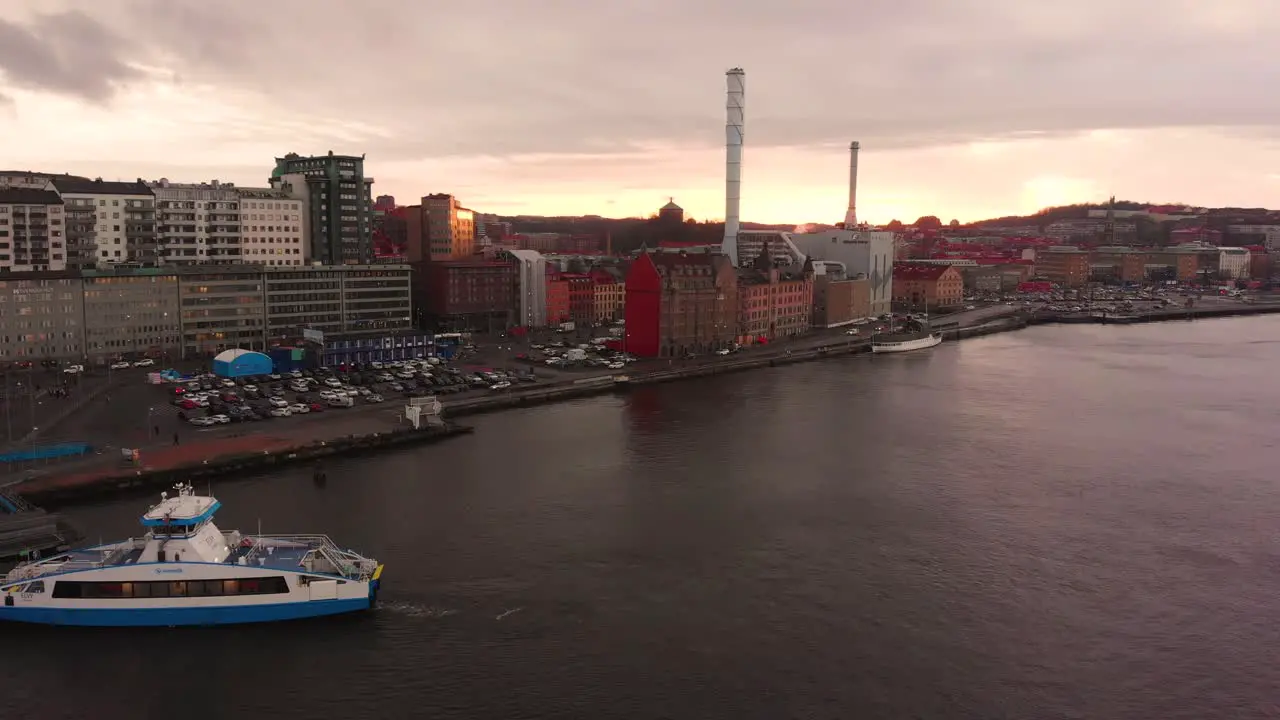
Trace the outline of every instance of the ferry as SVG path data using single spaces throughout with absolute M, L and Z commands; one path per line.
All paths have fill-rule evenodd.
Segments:
M 888 333 L 879 333 L 873 336 L 871 347 L 873 353 L 896 353 L 907 352 L 935 347 L 941 343 L 943 338 L 941 332 L 934 332 L 930 325 L 927 313 L 917 317 L 908 316 L 907 321 L 908 329 L 904 332 L 893 332 L 892 324 Z
M 141 516 L 144 537 L 67 552 L 47 559 L 19 564 L 0 583 L 0 620 L 55 625 L 86 626 L 202 626 L 278 621 L 340 614 L 369 609 L 376 603 L 383 566 L 376 561 L 338 546 L 326 535 L 242 535 L 239 531 L 223 532 L 212 521 L 221 504 L 214 497 L 197 495 L 190 484 L 177 484 L 172 498 L 167 492 Z
M 925 333 L 918 333 L 913 337 L 891 336 L 881 336 L 874 338 L 871 346 L 873 353 L 891 353 L 906 352 L 934 347 L 942 343 L 942 335 L 937 333 L 929 332 Z

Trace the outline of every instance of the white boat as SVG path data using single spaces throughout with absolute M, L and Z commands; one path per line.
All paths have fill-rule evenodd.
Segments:
M 906 352 L 934 347 L 942 343 L 942 335 L 938 333 L 927 333 L 919 337 L 902 339 L 895 338 L 887 339 L 873 339 L 872 346 L 872 353 L 893 353 Z
M 325 535 L 241 535 L 240 531 L 222 532 L 212 521 L 221 504 L 214 497 L 196 495 L 190 485 L 178 484 L 174 498 L 162 493 L 160 502 L 149 508 L 140 521 L 147 530 L 143 537 L 69 552 L 15 567 L 0 584 L 0 620 L 57 625 L 96 626 L 173 626 L 238 624 L 326 616 L 368 609 L 376 602 L 383 565 L 353 551 L 341 549 Z

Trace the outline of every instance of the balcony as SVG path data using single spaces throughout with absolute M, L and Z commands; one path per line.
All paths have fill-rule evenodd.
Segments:
M 126 225 L 126 234 L 129 240 L 137 239 L 142 240 L 155 239 L 157 235 L 156 231 L 153 226 Z

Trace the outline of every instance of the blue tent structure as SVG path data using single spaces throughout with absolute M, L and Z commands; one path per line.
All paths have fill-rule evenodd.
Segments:
M 222 352 L 215 357 L 213 363 L 213 372 L 220 377 L 231 378 L 269 374 L 273 372 L 273 362 L 270 357 L 262 353 L 240 349 L 231 349 Z

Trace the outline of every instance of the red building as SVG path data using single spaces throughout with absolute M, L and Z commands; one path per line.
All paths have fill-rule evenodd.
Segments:
M 560 279 L 567 283 L 569 299 L 569 319 L 577 323 L 592 323 L 594 319 L 594 289 L 595 283 L 589 275 L 573 273 L 564 273 L 560 275 Z
M 489 332 L 506 329 L 513 323 L 518 297 L 518 279 L 515 266 L 507 262 L 480 260 L 450 261 L 417 263 L 413 265 L 415 304 L 420 322 L 453 331 L 474 330 Z
M 571 314 L 571 299 L 569 283 L 561 275 L 552 268 L 548 270 L 546 284 L 546 299 L 547 321 L 548 325 L 556 325 L 569 321 Z
M 627 352 L 643 357 L 677 357 L 731 346 L 737 333 L 737 279 L 735 270 L 725 256 L 707 254 L 655 253 L 644 252 L 633 262 L 626 276 L 625 333 L 624 346 Z

